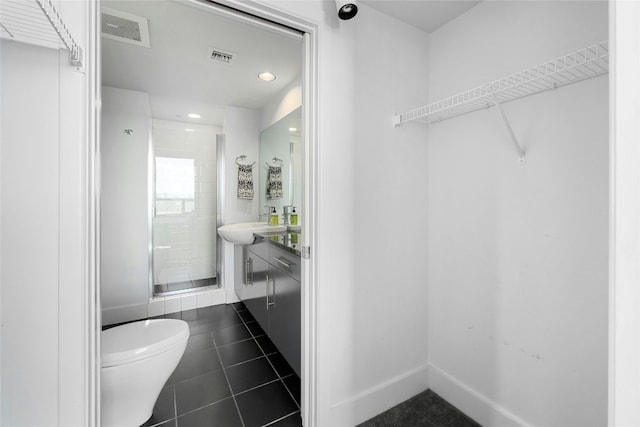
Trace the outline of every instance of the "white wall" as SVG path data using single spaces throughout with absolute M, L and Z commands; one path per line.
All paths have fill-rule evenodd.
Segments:
M 258 177 L 259 139 L 261 118 L 260 111 L 251 109 L 228 106 L 225 110 L 223 129 L 225 136 L 226 163 L 225 188 L 225 223 L 255 221 L 259 212 Z M 235 161 L 237 157 L 243 154 L 247 156 L 245 163 L 257 162 L 254 166 L 254 200 L 237 199 L 237 185 L 238 173 Z
M 150 297 L 149 278 L 149 237 L 148 160 L 151 119 L 148 95 L 145 93 L 109 87 L 102 88 L 101 144 L 101 298 L 104 324 L 143 318 L 147 315 L 146 305 Z M 130 129 L 134 132 L 129 136 L 124 129 Z
M 57 319 L 59 314 L 57 303 L 59 289 L 58 240 L 59 203 L 58 199 L 59 179 L 58 142 L 59 125 L 58 116 L 48 113 L 57 110 L 59 103 L 57 79 L 59 55 L 57 51 L 2 41 L 2 214 L 2 351 L 3 425 L 37 424 L 42 419 L 58 419 L 57 395 L 58 343 Z M 29 411 L 27 405 L 35 400 L 40 402 L 39 411 Z M 32 362 L 32 367 L 21 363 L 25 358 Z M 33 126 L 34 114 L 38 121 L 38 126 Z
M 608 127 L 608 80 L 604 76 L 509 103 L 503 107 L 527 154 L 527 163 L 521 166 L 494 108 L 431 125 L 429 144 L 429 340 L 430 386 L 483 425 L 605 426 L 607 419 Z M 607 2 L 483 2 L 430 35 L 430 101 L 468 89 L 594 43 L 607 39 Z
M 225 225 L 240 222 L 251 222 L 258 220 L 260 198 L 259 193 L 260 168 L 259 163 L 259 142 L 261 126 L 261 112 L 257 110 L 237 107 L 226 106 L 224 116 L 223 130 L 225 137 L 225 171 L 224 194 L 224 208 L 223 221 Z M 237 199 L 238 169 L 235 162 L 236 158 L 241 155 L 246 155 L 245 164 L 256 162 L 253 168 L 254 196 L 253 200 Z M 223 241 L 223 258 L 224 272 L 222 285 L 225 289 L 228 302 L 237 300 L 234 290 L 235 270 L 234 265 L 236 252 L 232 243 Z
M 301 106 L 302 102 L 302 89 L 300 77 L 298 77 L 273 98 L 270 102 L 262 108 L 261 130 L 264 130 L 276 123 L 281 119 L 289 114 L 297 108 Z
M 77 71 L 69 64 L 68 53 L 2 40 L 0 50 L 1 123 L 0 232 L 2 254 L 0 258 L 1 327 L 0 424 L 10 426 L 85 426 L 88 422 L 87 390 L 88 385 L 87 290 L 85 269 L 87 260 L 85 202 L 85 154 L 86 75 Z M 80 44 L 85 44 L 86 3 L 71 2 L 61 7 L 66 23 Z
M 352 50 L 354 73 L 349 82 L 354 97 L 352 107 L 353 132 L 345 149 L 352 157 L 350 180 L 343 183 L 352 198 L 350 214 L 342 213 L 354 229 L 352 253 L 353 283 L 345 288 L 331 290 L 331 308 L 340 307 L 342 314 L 331 319 L 332 330 L 343 330 L 346 334 L 335 337 L 331 345 L 336 349 L 332 377 L 332 396 L 339 422 L 360 422 L 422 391 L 427 388 L 426 285 L 427 198 L 425 192 L 427 177 L 427 128 L 421 124 L 395 128 L 391 125 L 393 114 L 422 104 L 427 99 L 428 39 L 425 33 L 386 16 L 366 6 L 361 7 L 353 26 L 355 43 Z M 328 159 L 327 169 L 334 173 L 333 159 Z

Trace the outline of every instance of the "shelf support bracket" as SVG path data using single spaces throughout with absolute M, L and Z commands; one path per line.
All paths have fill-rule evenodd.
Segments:
M 518 153 L 519 158 L 518 159 L 519 163 L 524 164 L 526 161 L 525 154 L 518 141 L 510 125 L 508 120 L 503 111 L 500 103 L 495 93 L 494 92 L 493 97 L 494 103 L 504 125 L 510 138 L 514 144 Z

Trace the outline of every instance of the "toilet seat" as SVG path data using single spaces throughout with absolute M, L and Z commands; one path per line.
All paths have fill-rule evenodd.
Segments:
M 112 367 L 145 359 L 162 353 L 189 338 L 189 328 L 186 322 L 173 319 L 153 319 L 125 324 L 102 332 L 101 355 L 101 368 Z

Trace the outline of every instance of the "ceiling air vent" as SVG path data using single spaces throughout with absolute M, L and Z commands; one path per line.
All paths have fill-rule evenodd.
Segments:
M 150 48 L 149 32 L 148 27 L 148 22 L 146 18 L 113 9 L 103 7 L 101 15 L 102 21 L 101 26 L 102 36 L 106 38 L 148 48 Z
M 236 54 L 212 47 L 208 47 L 208 58 L 214 61 L 223 63 L 227 64 L 231 64 L 234 59 L 236 58 Z

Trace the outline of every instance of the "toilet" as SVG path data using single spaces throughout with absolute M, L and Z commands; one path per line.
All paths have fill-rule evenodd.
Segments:
M 102 427 L 137 427 L 144 423 L 151 417 L 154 405 L 163 387 L 182 357 L 190 334 L 188 325 L 185 321 L 173 319 L 154 319 L 129 323 L 102 331 L 101 358 L 101 411 Z

